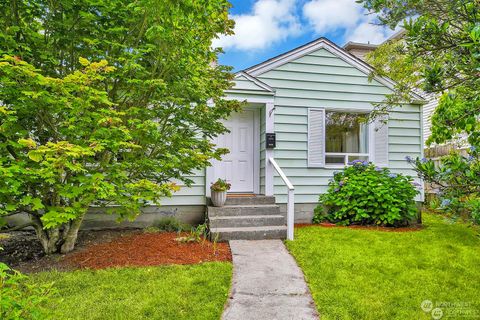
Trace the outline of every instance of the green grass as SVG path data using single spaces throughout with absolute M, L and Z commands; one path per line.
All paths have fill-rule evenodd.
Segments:
M 461 224 L 452 224 L 445 221 L 441 217 L 425 214 L 424 219 L 425 229 L 421 231 L 400 233 L 353 229 L 310 227 L 297 229 L 295 242 L 287 242 L 287 246 L 303 270 L 322 320 L 333 319 L 432 319 L 432 315 L 423 311 L 420 306 L 423 300 L 430 300 L 436 305 L 440 303 L 450 303 L 441 308 L 444 314 L 443 318 L 456 319 L 465 317 L 460 314 L 463 312 L 475 315 L 474 319 L 480 318 L 480 241 L 478 230 Z
M 45 283 L 54 282 L 58 292 L 45 307 L 49 310 L 53 319 L 100 319 L 104 320 L 115 319 L 219 319 L 228 295 L 231 279 L 232 267 L 230 263 L 211 262 L 197 265 L 107 269 L 97 271 L 45 272 L 32 276 L 32 280 L 36 283 Z

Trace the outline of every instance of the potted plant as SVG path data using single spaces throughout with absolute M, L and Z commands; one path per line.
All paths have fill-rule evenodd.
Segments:
M 221 207 L 225 205 L 226 199 L 227 191 L 230 190 L 231 184 L 226 182 L 227 181 L 219 178 L 215 183 L 212 183 L 210 188 L 211 190 L 211 199 L 214 207 Z

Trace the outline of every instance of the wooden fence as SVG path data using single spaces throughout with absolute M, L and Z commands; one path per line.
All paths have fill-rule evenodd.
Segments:
M 468 156 L 468 147 L 463 146 L 465 145 L 460 146 L 452 144 L 447 145 L 438 145 L 427 148 L 424 149 L 424 154 L 425 158 L 432 159 L 437 167 L 440 165 L 440 158 L 449 154 L 453 152 L 460 153 L 461 155 Z M 434 186 L 428 183 L 425 183 L 425 190 L 426 200 L 438 193 L 438 189 Z

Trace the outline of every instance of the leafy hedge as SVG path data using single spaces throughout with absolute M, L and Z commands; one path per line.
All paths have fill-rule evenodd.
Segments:
M 418 214 L 414 199 L 418 191 L 419 185 L 413 182 L 412 178 L 404 175 L 392 173 L 386 168 L 380 168 L 369 162 L 356 160 L 349 164 L 343 171 L 334 173 L 334 178 L 330 181 L 327 193 L 320 195 L 319 204 L 315 209 L 313 222 L 318 223 L 324 221 L 347 225 L 352 224 L 394 226 L 406 225 Z

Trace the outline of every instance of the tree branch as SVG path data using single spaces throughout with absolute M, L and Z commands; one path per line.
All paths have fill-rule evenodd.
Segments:
M 10 228 L 6 229 L 2 229 L 1 228 L 0 233 L 6 233 L 8 232 L 20 230 L 30 226 L 33 226 L 33 223 L 29 222 Z

